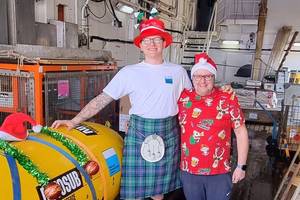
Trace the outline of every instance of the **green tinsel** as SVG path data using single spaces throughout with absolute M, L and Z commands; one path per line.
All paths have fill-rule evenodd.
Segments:
M 70 152 L 74 155 L 81 166 L 84 166 L 88 161 L 89 160 L 87 154 L 76 144 L 70 139 L 66 137 L 60 133 L 53 131 L 49 130 L 47 127 L 43 127 L 41 131 L 42 134 L 45 134 L 49 136 L 62 143 L 65 147 L 69 149 Z
M 40 186 L 44 186 L 48 184 L 50 179 L 47 174 L 40 171 L 38 167 L 34 164 L 33 163 L 28 156 L 27 156 L 22 152 L 14 146 L 8 142 L 1 139 L 0 140 L 0 149 L 17 160 L 20 165 L 30 174 L 37 179 L 38 183 Z
M 20 165 L 30 174 L 37 179 L 37 181 L 40 186 L 44 186 L 48 184 L 50 179 L 46 173 L 40 171 L 38 167 L 33 163 L 29 157 L 25 155 L 25 154 L 10 143 L 4 140 L 0 139 L 0 149 L 17 160 Z M 88 157 L 83 150 L 70 139 L 57 132 L 49 130 L 47 127 L 43 127 L 41 131 L 42 134 L 45 134 L 49 136 L 62 143 L 65 147 L 69 149 L 72 154 L 74 155 L 81 166 L 84 166 L 87 162 L 89 160 Z

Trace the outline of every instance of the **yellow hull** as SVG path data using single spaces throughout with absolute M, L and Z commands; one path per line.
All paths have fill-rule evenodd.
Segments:
M 50 177 L 51 181 L 54 181 L 60 185 L 62 189 L 62 197 L 58 199 L 79 200 L 88 199 L 111 200 L 115 199 L 119 192 L 121 172 L 121 164 L 123 141 L 119 134 L 112 130 L 102 125 L 89 122 L 85 122 L 75 129 L 68 131 L 64 127 L 57 129 L 51 129 L 51 130 L 62 134 L 73 141 L 76 144 L 87 154 L 90 159 L 96 161 L 100 168 L 99 172 L 91 177 L 85 175 L 81 170 L 78 163 L 73 163 L 76 159 L 68 149 L 60 142 L 44 134 L 30 134 L 30 136 L 26 141 L 18 142 L 12 142 L 10 143 L 20 150 L 31 159 L 34 164 L 38 166 L 41 171 L 46 173 Z M 1 152 L 0 161 L 0 175 L 1 179 L 0 196 L 0 200 L 19 200 L 17 199 L 27 200 L 46 199 L 43 193 L 43 188 L 39 187 L 37 180 L 11 157 L 0 151 Z

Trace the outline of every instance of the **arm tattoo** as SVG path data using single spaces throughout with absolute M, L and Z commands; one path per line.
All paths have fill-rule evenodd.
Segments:
M 113 98 L 112 98 L 108 95 L 102 92 L 102 93 L 97 96 L 88 103 L 80 112 L 80 113 L 75 116 L 72 120 L 75 124 L 78 124 L 92 117 L 102 110 L 103 108 L 111 102 L 113 101 Z

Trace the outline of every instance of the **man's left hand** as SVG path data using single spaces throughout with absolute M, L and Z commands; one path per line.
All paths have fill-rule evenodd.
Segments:
M 236 183 L 244 179 L 245 177 L 245 171 L 239 168 L 236 168 L 233 173 L 232 178 L 232 182 L 235 183 Z

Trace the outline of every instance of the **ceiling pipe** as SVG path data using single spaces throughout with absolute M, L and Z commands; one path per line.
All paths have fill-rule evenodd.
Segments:
M 157 6 L 156 8 L 160 11 L 165 13 L 166 14 L 171 17 L 176 17 L 174 13 L 169 11 L 169 9 L 175 10 L 173 9 L 176 9 L 171 6 L 164 3 L 160 1 L 156 3 L 148 0 L 144 0 L 142 1 L 148 3 L 153 6 Z M 166 10 L 162 9 L 160 5 L 167 7 L 168 10 Z
M 175 14 L 174 13 L 167 10 L 163 9 L 159 6 L 158 6 L 158 4 L 147 0 L 142 0 L 145 2 L 150 4 L 154 6 L 157 6 L 156 9 L 160 11 L 160 12 L 169 16 L 170 17 L 175 17 Z M 141 6 L 131 2 L 127 0 L 118 0 L 118 1 L 127 5 L 133 7 L 137 9 L 142 10 L 148 13 L 150 13 L 150 10 L 147 9 L 142 7 Z
M 88 32 L 88 21 L 86 16 L 85 15 L 85 10 L 88 5 L 88 4 L 90 0 L 86 0 L 84 4 L 81 9 L 81 32 L 85 34 L 85 35 L 89 35 L 87 34 Z

